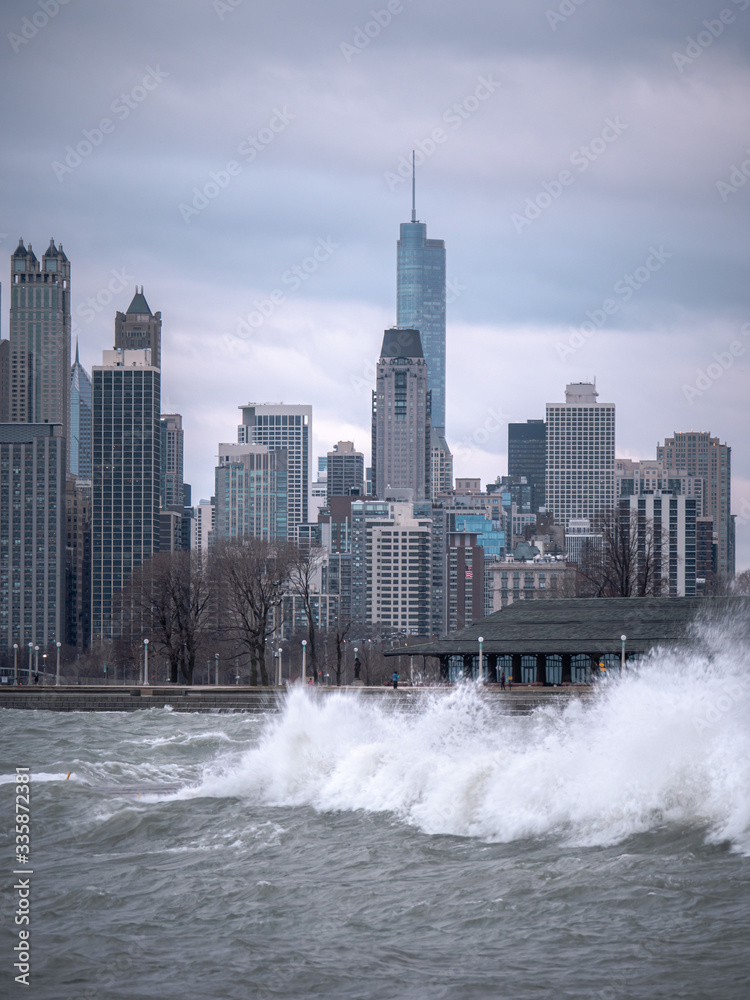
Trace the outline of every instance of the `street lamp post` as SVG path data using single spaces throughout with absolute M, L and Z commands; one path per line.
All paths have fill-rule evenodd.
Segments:
M 477 680 L 480 684 L 482 680 L 483 658 L 483 637 L 479 635 L 478 640 L 479 650 L 478 669 Z
M 14 685 L 18 687 L 18 665 L 17 661 L 18 649 L 19 648 L 18 643 L 13 643 L 14 655 Z
M 217 652 L 215 655 L 215 685 L 218 686 L 219 682 L 219 655 Z
M 143 682 L 144 686 L 149 686 L 148 675 L 148 649 L 149 641 L 146 637 L 143 641 L 144 645 L 144 680 Z
M 55 685 L 58 686 L 60 685 L 60 656 L 61 642 L 57 640 L 56 645 L 56 676 Z
M 306 652 L 307 640 L 302 640 L 302 681 L 303 685 L 306 684 Z
M 28 684 L 31 685 L 32 665 L 32 661 L 33 649 L 34 645 L 33 642 L 29 642 L 28 646 L 29 650 L 28 671 Z
M 623 673 L 625 669 L 625 648 L 626 636 L 624 633 L 621 637 L 621 673 Z
M 38 678 L 38 665 L 39 645 L 34 645 L 34 673 Z M 30 684 L 31 682 L 31 678 L 29 678 Z
M 47 653 L 44 653 L 42 658 L 43 658 L 42 681 L 43 685 L 45 683 L 46 673 L 46 665 Z

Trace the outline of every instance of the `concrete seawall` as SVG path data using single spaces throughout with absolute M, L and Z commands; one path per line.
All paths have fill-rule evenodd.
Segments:
M 179 712 L 228 712 L 265 713 L 279 711 L 287 695 L 286 689 L 229 686 L 225 687 L 175 685 L 155 687 L 121 686 L 63 686 L 52 688 L 15 687 L 0 689 L 0 709 L 41 710 L 64 712 L 125 712 L 168 707 Z M 504 692 L 493 686 L 482 688 L 482 695 L 501 713 L 528 713 L 540 705 L 564 702 L 573 697 L 587 697 L 592 690 L 584 686 L 553 688 L 518 686 Z M 451 691 L 453 686 L 427 688 L 400 687 L 397 691 L 383 687 L 318 688 L 314 693 L 316 697 L 327 697 L 339 691 L 378 700 L 407 711 L 426 695 Z

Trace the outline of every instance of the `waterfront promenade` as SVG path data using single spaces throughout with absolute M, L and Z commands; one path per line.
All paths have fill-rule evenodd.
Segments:
M 167 707 L 179 712 L 234 712 L 261 713 L 279 711 L 287 695 L 287 689 L 240 686 L 189 686 L 177 684 L 160 686 L 66 685 L 58 687 L 9 687 L 0 689 L 0 709 L 45 710 L 64 712 L 124 712 Z M 482 686 L 482 693 L 500 712 L 525 713 L 542 704 L 550 704 L 590 694 L 591 686 L 572 685 L 559 688 L 539 687 L 532 685 L 514 685 L 511 691 L 503 691 L 496 685 Z M 328 697 L 338 692 L 355 694 L 359 697 L 374 698 L 405 711 L 426 695 L 451 692 L 453 685 L 401 687 L 395 691 L 389 687 L 345 687 L 323 686 L 310 690 L 314 697 Z

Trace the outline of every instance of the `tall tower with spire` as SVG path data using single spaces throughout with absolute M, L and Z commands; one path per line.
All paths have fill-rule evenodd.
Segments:
M 161 331 L 162 321 L 161 312 L 152 313 L 143 293 L 143 285 L 140 289 L 136 286 L 135 294 L 126 313 L 117 312 L 115 322 L 115 349 L 134 350 L 151 349 L 151 366 L 161 368 L 160 359 Z
M 446 440 L 446 260 L 444 240 L 427 239 L 426 224 L 417 221 L 414 158 L 413 154 L 411 222 L 400 225 L 400 238 L 397 245 L 397 328 L 418 330 L 427 368 L 427 383 L 431 398 L 432 414 L 429 449 L 431 469 L 429 477 L 431 499 L 452 490 L 453 473 L 452 456 Z
M 428 386 L 431 393 L 433 427 L 440 436 L 445 436 L 446 346 L 446 254 L 444 240 L 427 239 L 426 224 L 417 220 L 415 193 L 415 174 L 413 169 L 411 222 L 400 224 L 400 236 L 397 247 L 397 328 L 419 330 L 428 373 Z
M 79 357 L 78 341 L 76 340 L 75 360 L 71 369 L 70 402 L 70 432 L 69 465 L 71 475 L 77 479 L 90 480 L 92 472 L 92 382 L 88 373 L 80 362 Z
M 56 247 L 52 239 L 40 262 L 30 244 L 26 247 L 21 239 L 11 259 L 10 348 L 10 386 L 9 417 L 11 422 L 62 424 L 65 441 L 69 438 L 70 345 L 71 339 L 70 289 L 70 263 L 61 246 Z

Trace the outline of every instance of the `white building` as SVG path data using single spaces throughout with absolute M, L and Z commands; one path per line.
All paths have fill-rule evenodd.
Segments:
M 546 407 L 546 507 L 553 513 L 556 522 L 566 527 L 571 518 L 594 518 L 598 513 L 614 510 L 615 503 L 615 404 L 598 403 L 596 387 L 590 383 L 567 384 L 565 403 L 548 403 Z
M 697 548 L 696 521 L 698 502 L 695 498 L 656 492 L 638 496 L 623 498 L 620 502 L 620 517 L 629 512 L 638 516 L 629 518 L 629 527 L 639 532 L 637 548 L 639 560 L 649 559 L 653 562 L 649 572 L 653 581 L 653 593 L 658 596 L 696 596 L 696 568 Z M 640 561 L 634 572 L 643 572 L 643 565 Z
M 201 499 L 199 503 L 195 508 L 195 515 L 191 523 L 191 550 L 205 555 L 208 551 L 209 543 L 209 535 L 215 525 L 215 504 L 209 500 Z
M 415 517 L 413 504 L 396 502 L 388 504 L 389 510 L 386 516 L 368 521 L 365 528 L 365 604 L 369 621 L 412 634 L 431 635 L 432 593 L 432 519 Z
M 530 561 L 515 560 L 511 556 L 485 567 L 490 580 L 490 591 L 492 598 L 492 611 L 498 611 L 518 600 L 546 599 L 573 596 L 574 592 L 576 566 L 567 565 L 564 559 L 552 557 L 537 557 Z

